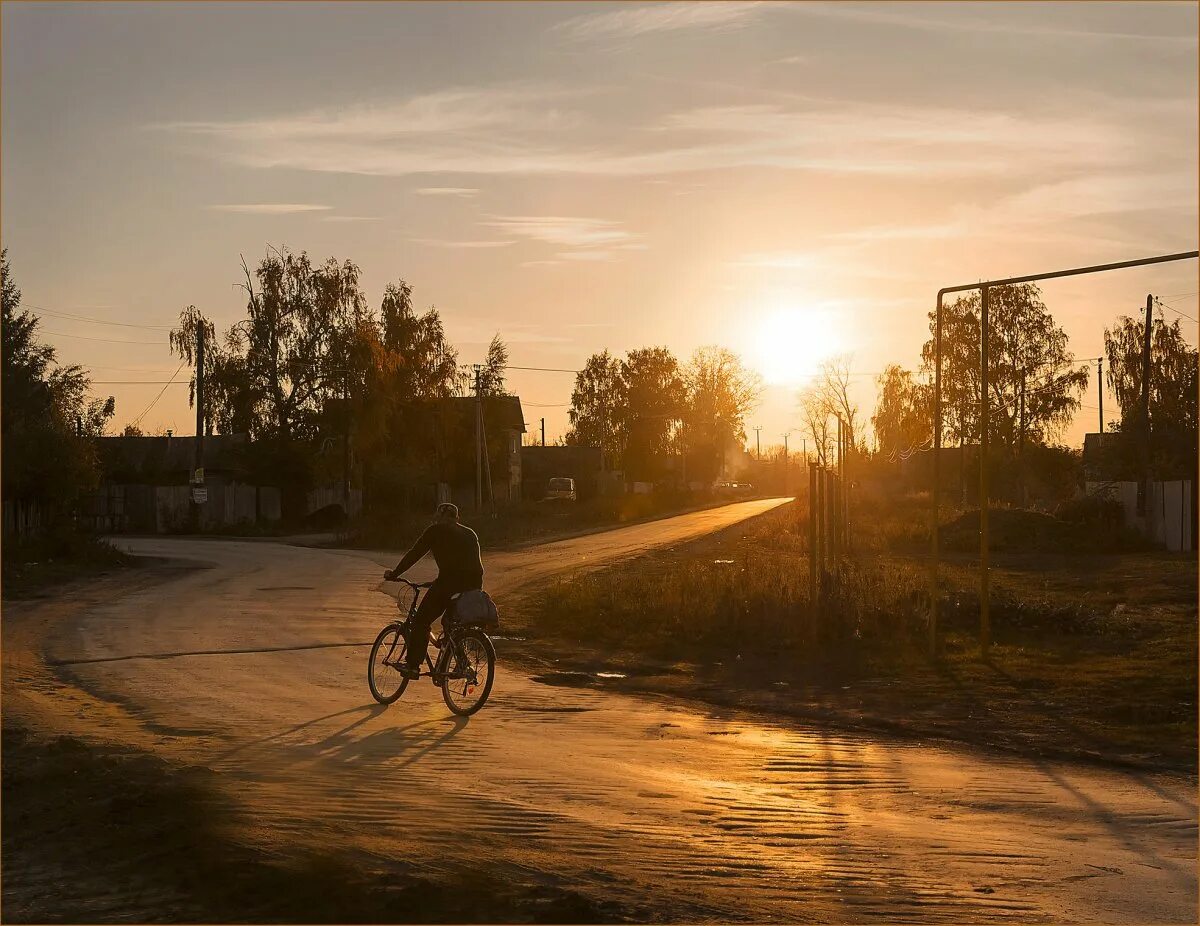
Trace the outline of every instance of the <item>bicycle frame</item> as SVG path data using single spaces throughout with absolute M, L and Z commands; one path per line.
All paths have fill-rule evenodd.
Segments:
M 430 644 L 440 650 L 436 665 L 432 660 L 427 649 L 424 663 L 429 675 L 435 685 L 440 685 L 446 673 L 446 664 L 449 660 L 450 648 L 444 644 L 449 642 L 450 633 L 445 629 L 444 614 L 441 619 L 443 625 L 437 636 L 430 633 Z M 407 616 L 402 624 L 406 629 L 415 617 L 421 597 L 421 587 L 409 583 L 413 595 L 409 605 Z M 400 637 L 404 639 L 407 647 L 407 636 L 402 632 L 383 661 L 389 665 Z M 403 614 L 404 608 L 398 595 L 397 607 Z M 427 586 L 424 592 L 428 593 Z

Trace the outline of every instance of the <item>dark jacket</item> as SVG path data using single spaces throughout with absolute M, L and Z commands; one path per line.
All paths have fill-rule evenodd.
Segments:
M 473 530 L 459 523 L 435 522 L 426 529 L 396 567 L 395 574 L 400 575 L 420 560 L 426 553 L 432 553 L 439 570 L 438 585 L 450 585 L 460 589 L 481 588 L 484 573 L 478 536 Z

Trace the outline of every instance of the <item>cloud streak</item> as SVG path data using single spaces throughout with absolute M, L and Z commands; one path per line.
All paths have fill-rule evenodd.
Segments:
M 619 223 L 604 219 L 579 217 L 529 216 L 494 216 L 481 224 L 501 230 L 505 233 L 552 244 L 574 248 L 590 248 L 633 243 L 640 237 L 623 228 Z
M 1145 43 L 1181 46 L 1198 44 L 1196 33 L 1156 33 L 1100 30 L 1058 25 L 1042 19 L 1037 22 L 1022 22 L 1012 16 L 1012 11 L 1021 9 L 1010 5 L 1006 13 L 1010 18 L 1006 21 L 981 17 L 970 6 L 958 8 L 970 11 L 961 19 L 915 15 L 911 11 L 895 12 L 886 8 L 891 5 L 875 3 L 867 6 L 859 6 L 846 2 L 807 2 L 786 5 L 787 9 L 801 15 L 826 17 L 874 25 L 920 31 L 1004 35 L 1057 40 L 1070 39 Z
M 428 196 L 447 196 L 463 198 L 473 197 L 478 194 L 479 190 L 474 188 L 450 187 L 426 187 L 416 189 L 414 192 L 419 195 Z
M 436 93 L 394 104 L 228 122 L 176 122 L 164 128 L 224 160 L 253 167 L 384 176 L 428 174 L 509 175 L 584 175 L 618 177 L 651 177 L 720 169 L 765 168 L 906 176 L 964 177 L 1117 166 L 1129 163 L 1139 142 L 1123 129 L 1083 114 L 1027 113 L 910 105 L 803 100 L 786 105 L 774 103 L 705 106 L 646 116 L 637 124 L 613 124 L 562 108 L 566 97 L 561 91 L 503 89 Z M 470 186 L 421 187 L 422 195 L 469 195 Z
M 551 31 L 576 41 L 603 38 L 630 38 L 650 34 L 683 31 L 721 31 L 742 27 L 770 6 L 757 2 L 724 2 L 718 0 L 703 3 L 687 2 L 673 2 L 623 8 L 608 12 L 576 16 L 552 27 Z
M 456 249 L 483 249 L 505 247 L 515 244 L 515 240 L 465 240 L 445 239 L 409 238 L 415 243 L 436 247 Z
M 212 211 L 261 215 L 277 215 L 294 214 L 323 211 L 333 209 L 328 205 L 291 203 L 256 203 L 254 204 L 216 204 L 206 207 Z

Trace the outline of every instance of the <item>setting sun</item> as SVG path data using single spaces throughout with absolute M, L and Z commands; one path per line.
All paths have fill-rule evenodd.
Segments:
M 795 385 L 818 372 L 823 361 L 844 351 L 845 344 L 840 332 L 836 316 L 826 309 L 803 309 L 794 307 L 773 310 L 762 319 L 754 333 L 749 352 L 751 364 L 760 371 L 767 383 L 779 385 Z

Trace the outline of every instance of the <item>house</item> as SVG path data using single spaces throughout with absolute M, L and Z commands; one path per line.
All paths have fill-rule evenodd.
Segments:
M 475 511 L 477 466 L 476 437 L 477 399 L 473 397 L 450 397 L 421 403 L 416 430 L 430 436 L 432 444 L 427 457 L 419 461 L 417 481 L 435 489 L 437 501 L 452 501 L 465 511 Z M 484 396 L 482 403 L 488 467 L 481 467 L 486 481 L 487 469 L 491 469 L 492 495 L 499 506 L 521 500 L 522 482 L 521 437 L 526 431 L 521 402 L 517 395 Z M 482 501 L 485 507 L 489 505 L 489 495 L 484 482 Z M 419 496 L 422 486 L 416 485 Z
M 620 484 L 618 475 L 608 469 L 605 454 L 601 448 L 585 446 L 527 446 L 520 449 L 523 480 L 522 496 L 528 500 L 541 500 L 545 495 L 549 480 L 556 477 L 574 478 L 578 498 L 582 500 L 607 493 Z

